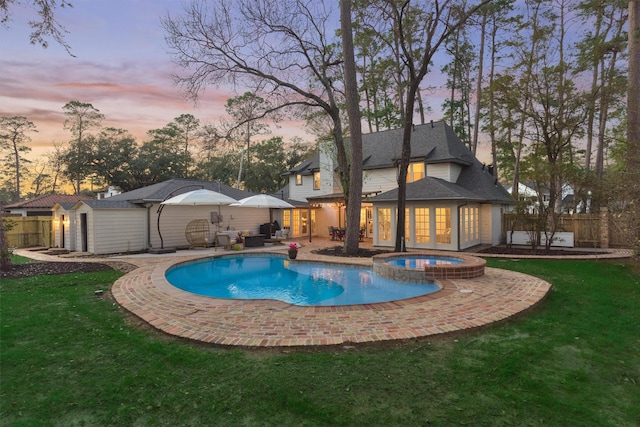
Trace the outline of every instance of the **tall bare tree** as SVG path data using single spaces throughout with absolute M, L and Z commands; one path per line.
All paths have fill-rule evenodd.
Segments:
M 251 91 L 271 102 L 270 112 L 295 107 L 322 111 L 330 120 L 332 126 L 331 133 L 336 149 L 339 175 L 348 207 L 351 196 L 360 198 L 360 194 L 351 194 L 349 178 L 352 165 L 347 154 L 339 105 L 341 101 L 341 60 L 333 38 L 335 13 L 332 9 L 332 2 L 313 0 L 287 0 L 275 2 L 268 0 L 221 0 L 213 3 L 197 0 L 186 6 L 182 17 L 166 16 L 162 21 L 167 34 L 166 39 L 175 62 L 183 68 L 184 72 L 175 76 L 176 82 L 184 87 L 189 95 L 197 99 L 207 85 L 230 83 Z M 359 227 L 359 223 L 349 223 L 348 227 Z
M 92 150 L 87 145 L 87 133 L 89 129 L 99 127 L 105 116 L 90 103 L 85 103 L 77 100 L 73 100 L 64 105 L 62 109 L 64 113 L 67 117 L 64 123 L 64 128 L 70 130 L 75 139 L 71 143 L 69 148 L 65 153 L 66 174 L 73 184 L 75 189 L 76 195 L 80 193 L 82 181 L 87 177 L 88 173 L 86 155 Z
M 178 133 L 177 137 L 183 146 L 183 154 L 182 156 L 187 163 L 184 165 L 184 169 L 188 174 L 193 168 L 192 145 L 195 144 L 195 140 L 200 137 L 200 120 L 190 114 L 182 114 L 172 120 Z
M 37 132 L 35 124 L 23 116 L 15 116 L 11 117 L 0 117 L 0 152 L 8 152 L 7 157 L 5 159 L 6 172 L 13 171 L 9 174 L 13 176 L 15 185 L 14 190 L 14 201 L 19 201 L 21 196 L 21 178 L 24 172 L 21 164 L 30 162 L 23 156 L 32 149 L 25 144 L 30 140 L 27 132 Z
M 244 169 L 249 170 L 251 161 L 251 152 L 250 148 L 251 138 L 257 135 L 269 133 L 268 125 L 262 121 L 267 112 L 270 108 L 269 104 L 261 97 L 251 92 L 245 92 L 244 94 L 227 100 L 225 107 L 226 111 L 234 120 L 227 131 L 230 138 L 235 140 L 242 139 L 246 148 L 241 150 L 240 161 L 236 186 L 240 188 Z M 247 163 L 245 167 L 244 163 L 245 158 Z M 233 135 L 238 135 L 235 139 Z

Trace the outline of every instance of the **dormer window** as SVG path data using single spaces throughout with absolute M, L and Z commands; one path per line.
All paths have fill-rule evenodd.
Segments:
M 296 174 L 295 181 L 296 181 L 296 185 L 302 185 L 302 175 L 300 174 Z
M 413 163 L 409 164 L 407 173 L 407 177 L 406 182 L 411 183 L 424 178 L 425 176 L 425 167 L 424 163 L 420 162 L 418 163 Z
M 320 173 L 319 171 L 315 171 L 313 175 L 313 188 L 314 190 L 318 190 L 321 188 Z

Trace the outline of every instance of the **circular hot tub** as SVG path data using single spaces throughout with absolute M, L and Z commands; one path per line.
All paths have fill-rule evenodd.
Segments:
M 416 282 L 424 282 L 439 279 L 468 279 L 483 276 L 484 272 L 486 261 L 477 257 L 456 253 L 452 255 L 433 252 L 413 252 L 409 253 L 401 253 L 381 254 L 373 257 L 373 269 L 376 274 L 396 280 Z

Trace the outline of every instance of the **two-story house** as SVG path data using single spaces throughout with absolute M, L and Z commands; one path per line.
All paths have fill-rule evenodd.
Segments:
M 498 244 L 500 240 L 502 210 L 515 202 L 493 175 L 490 169 L 481 164 L 447 124 L 441 121 L 414 127 L 412 139 L 411 156 L 407 180 L 405 244 L 407 248 L 423 248 L 449 250 L 460 250 L 480 244 Z M 379 246 L 395 246 L 398 190 L 397 179 L 402 146 L 402 129 L 397 129 L 363 135 L 363 184 L 360 226 L 366 236 L 373 239 L 373 244 Z M 335 157 L 330 147 L 320 147 L 317 154 L 289 171 L 288 199 L 309 202 L 309 208 L 285 211 L 282 225 L 291 229 L 292 236 L 327 236 L 329 227 L 344 227 L 345 210 L 343 193 L 337 173 Z
M 53 208 L 55 244 L 73 251 L 91 252 L 96 254 L 139 251 L 164 245 L 177 247 L 188 246 L 184 228 L 194 219 L 207 219 L 214 230 L 246 230 L 252 233 L 261 233 L 261 225 L 276 219 L 281 226 L 290 230 L 289 236 L 302 240 L 314 236 L 329 237 L 328 227 L 345 228 L 345 206 L 334 154 L 329 146 L 324 146 L 313 156 L 285 173 L 290 183 L 277 195 L 297 207 L 293 209 L 247 209 L 239 207 L 184 206 L 166 208 L 160 222 L 159 205 L 167 198 L 199 187 L 219 192 L 238 200 L 251 194 L 219 183 L 174 179 L 100 200 L 84 200 L 71 203 L 56 203 Z M 460 250 L 480 244 L 498 244 L 500 240 L 502 211 L 514 201 L 489 170 L 482 165 L 444 122 L 436 122 L 414 127 L 407 187 L 405 244 L 407 248 L 424 248 L 450 250 Z M 363 135 L 363 186 L 360 225 L 364 236 L 378 246 L 394 247 L 397 216 L 397 170 L 402 144 L 402 129 Z M 213 210 L 224 220 L 214 222 Z

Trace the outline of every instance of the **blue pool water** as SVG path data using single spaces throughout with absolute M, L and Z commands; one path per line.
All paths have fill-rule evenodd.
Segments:
M 366 268 L 316 263 L 292 262 L 282 256 L 272 255 L 238 255 L 234 256 L 214 258 L 177 266 L 167 270 L 166 279 L 174 286 L 188 292 L 211 297 L 233 299 L 274 299 L 301 306 L 325 306 L 376 303 L 404 299 L 436 292 L 440 288 L 432 283 L 413 283 L 399 282 L 381 277 Z
M 413 269 L 423 269 L 427 265 L 440 265 L 459 264 L 464 261 L 461 259 L 452 257 L 436 256 L 416 256 L 414 257 L 408 256 L 406 257 L 389 259 L 387 262 L 392 265 L 402 267 Z

